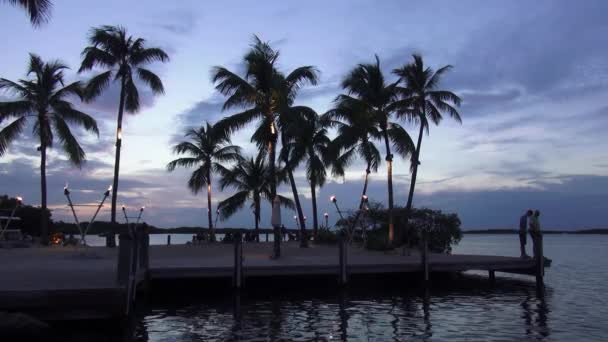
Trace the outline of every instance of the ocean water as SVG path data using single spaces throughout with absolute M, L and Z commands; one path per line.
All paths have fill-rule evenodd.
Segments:
M 140 309 L 127 339 L 140 341 L 433 341 L 608 341 L 608 236 L 592 235 L 546 235 L 545 240 L 545 255 L 553 259 L 552 267 L 546 271 L 546 291 L 542 294 L 537 292 L 532 277 L 497 274 L 497 285 L 493 288 L 487 280 L 487 274 L 470 274 L 453 279 L 435 279 L 430 289 L 425 289 L 407 281 L 366 286 L 355 286 L 342 290 L 312 281 L 301 290 L 275 289 L 252 294 L 246 290 L 237 296 L 230 292 L 209 294 L 202 290 L 176 291 L 160 294 L 161 300 L 149 302 Z M 515 256 L 519 255 L 517 235 L 466 235 L 453 253 L 506 255 Z

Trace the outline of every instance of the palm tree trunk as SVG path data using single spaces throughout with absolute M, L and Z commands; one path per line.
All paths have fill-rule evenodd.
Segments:
M 390 150 L 390 145 L 389 140 L 388 133 L 385 128 L 383 133 L 384 133 L 386 149 L 387 174 L 388 186 L 388 245 L 392 246 L 394 238 L 394 233 L 393 210 L 393 195 L 392 172 L 392 159 L 393 157 Z
M 260 211 L 260 198 L 259 193 L 256 192 L 254 195 L 254 209 L 255 229 L 256 241 L 259 242 L 259 231 Z
M 294 176 L 293 177 L 293 172 L 289 169 L 288 174 L 290 184 L 294 198 L 294 203 L 295 201 L 296 208 L 298 215 L 298 219 L 300 226 L 301 234 L 303 237 L 306 232 L 306 229 L 303 212 L 299 198 Z M 300 242 L 300 247 L 307 247 L 307 241 L 301 237 Z
M 313 236 L 316 242 L 317 239 L 318 229 L 318 218 L 316 198 L 316 186 L 315 182 L 311 180 L 310 184 L 311 186 L 312 205 L 313 213 Z
M 41 220 L 40 224 L 41 232 L 41 243 L 44 245 L 48 245 L 49 241 L 48 221 L 47 212 L 47 196 L 46 173 L 46 144 L 43 142 L 41 142 L 41 162 L 40 166 L 41 176 Z M 41 138 L 42 141 L 46 138 Z M 43 127 L 42 123 L 40 126 Z
M 111 223 L 116 223 L 116 210 L 118 187 L 119 176 L 120 162 L 121 146 L 122 138 L 122 120 L 124 111 L 125 93 L 125 82 L 124 77 L 121 81 L 121 91 L 120 95 L 118 117 L 117 121 L 116 142 L 115 160 L 114 169 L 114 174 L 112 190 L 111 217 Z
M 406 208 L 406 212 L 409 213 L 412 207 L 413 202 L 413 198 L 416 182 L 417 174 L 419 163 L 419 157 L 421 146 L 421 144 L 423 133 L 424 126 L 421 123 L 415 154 L 413 164 L 414 162 L 411 181 L 410 186 Z
M 366 191 L 367 191 L 369 175 L 371 172 L 370 167 L 371 169 L 371 163 L 368 162 L 364 181 L 364 185 L 360 202 L 359 209 L 361 209 L 363 208 L 364 200 L 364 196 L 366 195 Z
M 210 240 L 215 242 L 215 235 L 213 227 L 212 214 L 212 192 L 210 175 L 208 175 L 207 192 L 208 219 L 209 231 Z

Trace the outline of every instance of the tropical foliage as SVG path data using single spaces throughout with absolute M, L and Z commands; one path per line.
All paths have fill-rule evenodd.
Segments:
M 0 77 L 0 90 L 15 97 L 14 101 L 0 102 L 0 125 L 6 120 L 13 120 L 4 126 L 0 132 L 0 157 L 5 154 L 10 144 L 16 141 L 27 124 L 28 120 L 32 121 L 32 132 L 39 143 L 41 185 L 41 207 L 43 211 L 47 211 L 46 167 L 47 161 L 47 149 L 52 148 L 54 142 L 58 140 L 72 165 L 81 166 L 85 161 L 85 152 L 73 134 L 70 125 L 81 127 L 88 131 L 99 134 L 96 121 L 90 116 L 76 109 L 70 101 L 74 97 L 79 98 L 83 96 L 80 82 L 74 82 L 66 85 L 64 79 L 64 71 L 69 68 L 59 61 L 44 62 L 39 56 L 30 53 L 30 61 L 27 74 L 30 78 L 15 82 Z M 43 243 L 48 242 L 48 222 L 44 218 L 41 222 L 41 228 Z
M 52 7 L 52 2 L 49 0 L 1 0 L 12 5 L 21 7 L 26 11 L 29 17 L 31 23 L 35 26 L 39 26 L 48 21 Z
M 269 184 L 271 199 L 276 195 L 277 182 L 276 159 L 278 136 L 283 128 L 293 122 L 292 118 L 295 113 L 306 111 L 305 108 L 292 107 L 299 89 L 306 84 L 316 84 L 318 79 L 318 71 L 312 66 L 305 66 L 297 68 L 286 75 L 277 69 L 277 63 L 280 53 L 255 36 L 253 44 L 243 59 L 245 70 L 243 77 L 223 67 L 215 67 L 212 72 L 212 79 L 218 91 L 227 97 L 223 106 L 223 110 L 240 109 L 243 110 L 219 121 L 216 125 L 232 134 L 250 123 L 256 122 L 256 128 L 251 139 L 260 149 L 266 149 L 265 155 L 268 160 Z
M 144 66 L 152 62 L 158 61 L 163 62 L 168 61 L 169 57 L 162 49 L 155 47 L 147 47 L 144 38 L 135 38 L 128 35 L 125 28 L 118 26 L 102 26 L 91 30 L 89 37 L 89 46 L 84 49 L 82 53 L 83 58 L 79 72 L 83 72 L 96 68 L 102 68 L 107 70 L 91 78 L 86 86 L 84 94 L 86 99 L 90 101 L 100 95 L 113 81 L 119 83 L 120 91 L 116 136 L 116 145 L 111 207 L 111 222 L 116 222 L 116 208 L 119 180 L 120 157 L 122 142 L 122 123 L 124 111 L 135 113 L 140 109 L 139 92 L 136 85 L 136 78 L 150 88 L 154 94 L 164 94 L 164 88 L 162 82 L 158 76 Z
M 221 163 L 241 161 L 241 152 L 240 147 L 232 145 L 229 137 L 225 131 L 219 130 L 207 122 L 206 125 L 196 129 L 189 129 L 184 136 L 190 140 L 181 142 L 174 146 L 173 151 L 176 154 L 185 156 L 171 161 L 167 166 L 168 171 L 173 171 L 177 167 L 182 167 L 187 168 L 196 167 L 188 181 L 188 187 L 194 194 L 198 194 L 205 187 L 207 191 L 207 210 L 209 233 L 212 241 L 216 239 L 213 230 L 212 205 L 212 174 L 217 173 L 226 174 L 228 171 Z
M 282 206 L 292 209 L 294 208 L 294 204 L 292 200 L 280 195 L 273 195 L 272 190 L 270 168 L 266 165 L 264 152 L 261 152 L 256 158 L 242 159 L 239 163 L 229 170 L 225 169 L 219 170 L 222 177 L 220 181 L 220 187 L 222 191 L 228 188 L 232 188 L 237 192 L 232 195 L 218 204 L 218 208 L 221 219 L 227 219 L 236 213 L 239 209 L 243 208 L 247 201 L 253 201 L 250 206 L 253 211 L 256 239 L 259 239 L 259 228 L 261 208 L 261 201 L 265 200 L 272 204 L 274 196 L 278 196 L 280 202 Z
M 397 98 L 397 83 L 387 83 L 380 66 L 380 61 L 377 55 L 374 63 L 359 64 L 348 74 L 342 82 L 342 86 L 347 93 L 340 95 L 336 98 L 336 108 L 329 112 L 331 116 L 338 120 L 343 118 L 347 123 L 360 114 L 364 120 L 368 120 L 374 128 L 372 138 L 383 142 L 385 146 L 387 169 L 388 201 L 388 243 L 392 243 L 394 236 L 394 225 L 392 212 L 394 204 L 393 195 L 392 170 L 393 151 L 405 158 L 414 151 L 414 145 L 407 131 L 396 122 L 392 121 L 393 117 L 394 102 Z
M 462 122 L 460 115 L 456 108 L 460 105 L 461 99 L 451 91 L 437 89 L 444 74 L 453 67 L 449 65 L 440 68 L 436 71 L 429 67 L 425 67 L 421 56 L 416 54 L 412 56 L 414 61 L 400 68 L 394 70 L 395 74 L 400 77 L 400 81 L 404 86 L 397 88 L 401 99 L 395 103 L 398 116 L 407 120 L 417 122 L 420 128 L 416 148 L 412 160 L 412 177 L 406 206 L 407 210 L 412 208 L 413 198 L 417 176 L 418 168 L 420 164 L 420 154 L 423 132 L 429 132 L 429 122 L 439 125 L 443 117 L 442 113 L 447 113 L 458 122 Z

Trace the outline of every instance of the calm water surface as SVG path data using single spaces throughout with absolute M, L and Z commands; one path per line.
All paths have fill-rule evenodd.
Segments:
M 554 260 L 546 275 L 546 293 L 541 297 L 536 291 L 532 278 L 497 274 L 498 287 L 489 287 L 485 274 L 466 276 L 467 280 L 456 280 L 449 283 L 450 288 L 446 288 L 447 281 L 426 291 L 416 287 L 408 289 L 402 284 L 398 287 L 387 284 L 363 289 L 333 290 L 331 286 L 311 282 L 307 287 L 312 290 L 282 291 L 258 294 L 202 296 L 190 292 L 185 296 L 166 298 L 159 303 L 150 303 L 138 316 L 134 335 L 136 341 L 310 341 L 398 341 L 411 340 L 434 341 L 608 341 L 608 299 L 606 295 L 608 275 L 608 236 L 546 235 L 545 240 L 545 254 Z M 467 235 L 455 249 L 455 253 L 508 255 L 518 256 L 518 239 L 516 235 Z

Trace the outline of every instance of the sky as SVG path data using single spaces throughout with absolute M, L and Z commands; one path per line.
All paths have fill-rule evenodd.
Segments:
M 145 204 L 145 221 L 158 227 L 206 226 L 206 194 L 193 195 L 185 186 L 191 170 L 166 171 L 166 164 L 176 157 L 171 149 L 187 128 L 218 120 L 234 112 L 222 112 L 223 96 L 215 91 L 210 76 L 212 67 L 220 65 L 241 73 L 241 61 L 255 34 L 281 52 L 278 68 L 286 73 L 301 65 L 314 65 L 322 72 L 319 85 L 304 88 L 295 102 L 323 113 L 332 107 L 334 98 L 342 92 L 339 84 L 348 71 L 360 63 L 372 62 L 376 53 L 389 80 L 396 80 L 390 71 L 411 61 L 412 52 L 422 54 L 427 65 L 437 68 L 450 63 L 455 68 L 443 78 L 442 87 L 462 96 L 462 125 L 448 118 L 424 136 L 414 205 L 458 213 L 464 229 L 515 228 L 525 208 L 540 209 L 544 228 L 563 230 L 608 227 L 608 141 L 605 136 L 608 123 L 608 3 L 604 1 L 381 1 L 203 1 L 109 0 L 94 4 L 76 0 L 55 1 L 50 22 L 34 29 L 22 11 L 5 4 L 0 7 L 0 25 L 5 33 L 0 62 L 0 76 L 14 81 L 25 77 L 29 53 L 36 53 L 46 60 L 60 59 L 73 68 L 65 74 L 69 80 L 86 80 L 94 74 L 76 74 L 91 26 L 122 25 L 134 36 L 145 38 L 148 45 L 161 47 L 170 54 L 170 63 L 149 65 L 163 80 L 167 94 L 156 96 L 140 87 L 142 109 L 134 115 L 127 115 L 123 123 L 123 143 L 118 203 L 134 211 Z M 71 166 L 60 149 L 51 150 L 48 163 L 49 204 L 54 219 L 72 221 L 62 190 L 68 182 L 75 203 L 95 203 L 112 181 L 114 142 L 119 89 L 115 84 L 93 103 L 76 105 L 99 121 L 100 137 L 75 129 L 89 160 L 80 170 Z M 40 205 L 39 154 L 29 128 L 0 160 L 0 194 L 22 195 L 27 203 Z M 331 225 L 338 215 L 328 198 L 334 194 L 345 212 L 355 207 L 362 189 L 365 166 L 357 161 L 343 178 L 331 178 L 318 193 L 319 218 L 328 211 Z M 405 205 L 410 179 L 408 160 L 396 159 L 394 167 L 395 205 Z M 387 203 L 385 165 L 370 177 L 369 200 Z M 306 217 L 312 218 L 310 191 L 303 170 L 297 170 L 296 179 Z M 253 214 L 247 206 L 232 218 L 218 223 L 220 227 L 253 227 Z M 242 147 L 247 155 L 255 154 L 255 146 L 250 142 L 251 128 L 246 128 L 232 136 L 232 142 Z M 213 207 L 232 193 L 232 189 L 219 190 L 214 181 Z M 269 204 L 263 205 L 261 226 L 270 226 Z M 283 222 L 293 228 L 293 212 L 283 210 Z M 78 207 L 81 221 L 90 219 L 90 207 Z M 109 220 L 109 206 L 105 206 L 98 219 Z M 404 124 L 414 139 L 418 136 L 416 127 Z M 291 198 L 291 190 L 283 185 L 278 191 Z M 0 93 L 0 101 L 10 98 Z

